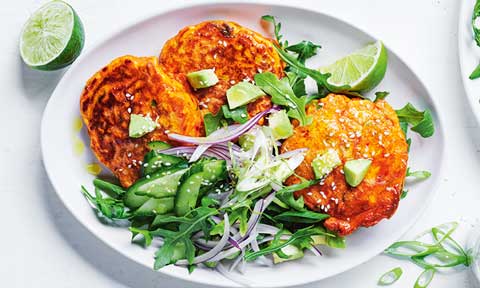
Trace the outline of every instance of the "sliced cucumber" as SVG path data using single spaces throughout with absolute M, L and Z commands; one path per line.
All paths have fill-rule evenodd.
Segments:
M 174 205 L 174 197 L 168 197 L 159 199 L 153 198 L 148 199 L 142 206 L 141 206 L 134 212 L 135 216 L 144 216 L 164 214 L 173 211 Z
M 165 169 L 170 169 L 174 166 L 181 163 L 187 163 L 187 161 L 183 158 L 161 153 L 161 151 L 156 150 L 152 150 L 146 154 L 144 158 L 144 162 L 142 170 L 143 175 L 150 175 L 156 172 L 161 171 Z
M 172 147 L 171 145 L 163 141 L 151 141 L 153 142 L 149 142 L 147 145 L 150 150 L 154 150 L 158 151 L 167 149 Z
M 200 172 L 192 175 L 186 179 L 184 183 L 181 185 L 175 198 L 175 212 L 177 216 L 184 216 L 195 207 L 198 199 L 200 188 L 204 179 L 204 173 Z
M 154 198 L 162 198 L 166 197 L 175 196 L 178 187 L 180 182 L 181 177 L 188 171 L 188 168 L 185 168 L 154 179 L 151 177 L 150 179 L 146 178 L 149 181 L 144 181 L 139 185 L 135 187 L 134 194 L 141 196 L 146 196 Z

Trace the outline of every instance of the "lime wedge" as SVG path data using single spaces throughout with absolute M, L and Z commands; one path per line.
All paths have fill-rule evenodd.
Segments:
M 84 44 L 84 30 L 81 21 L 76 13 L 71 6 L 64 2 L 60 1 L 53 1 L 46 4 L 33 13 L 33 15 L 29 18 L 22 31 L 20 41 L 20 53 L 23 60 L 30 68 L 41 70 L 56 70 L 64 67 L 70 64 L 79 56 Z
M 323 73 L 331 73 L 331 76 L 327 79 L 328 83 L 335 87 L 339 87 L 347 85 L 350 86 L 349 91 L 362 92 L 366 92 L 378 85 L 383 78 L 385 74 L 387 66 L 388 58 L 386 49 L 381 41 L 377 41 L 362 48 L 328 66 L 318 69 Z

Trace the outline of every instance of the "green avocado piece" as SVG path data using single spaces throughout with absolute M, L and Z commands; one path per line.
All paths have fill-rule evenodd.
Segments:
M 268 119 L 269 127 L 271 128 L 273 137 L 277 140 L 284 139 L 285 139 L 293 135 L 293 127 L 285 110 L 281 110 L 279 111 L 274 113 L 270 115 Z
M 327 175 L 336 167 L 342 163 L 336 150 L 332 149 L 328 149 L 325 153 L 317 155 L 317 157 L 313 160 L 311 164 L 315 174 L 315 179 L 320 179 Z
M 203 70 L 192 72 L 186 75 L 189 82 L 191 86 L 195 89 L 207 88 L 213 86 L 218 83 L 219 80 L 215 73 L 214 69 L 206 69 L 204 70 Z
M 129 131 L 129 137 L 134 138 L 139 138 L 148 133 L 153 131 L 157 127 L 157 123 L 151 119 L 149 115 L 145 117 L 141 115 L 137 114 L 131 114 L 130 116 Z
M 350 186 L 355 187 L 359 185 L 363 180 L 367 173 L 369 168 L 370 168 L 372 161 L 369 159 L 358 159 L 354 160 L 350 160 L 346 162 L 343 169 L 346 181 Z
M 243 81 L 229 88 L 226 92 L 228 103 L 230 109 L 234 109 L 241 106 L 249 103 L 255 100 L 260 97 L 266 95 L 260 88 L 249 82 Z

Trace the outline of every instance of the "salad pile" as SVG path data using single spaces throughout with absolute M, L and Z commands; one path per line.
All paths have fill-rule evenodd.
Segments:
M 235 281 L 242 281 L 229 271 L 236 269 L 242 272 L 246 262 L 254 262 L 260 265 L 269 265 L 302 258 L 306 252 L 321 256 L 320 245 L 344 249 L 346 240 L 325 229 L 321 223 L 330 215 L 307 210 L 302 197 L 295 198 L 293 193 L 318 183 L 328 175 L 330 162 L 335 162 L 335 155 L 319 160 L 315 180 L 305 180 L 290 186 L 284 186 L 284 182 L 304 160 L 306 149 L 299 149 L 280 154 L 281 141 L 294 134 L 290 118 L 298 125 L 309 125 L 312 120 L 304 109 L 312 100 L 324 97 L 331 92 L 337 92 L 361 98 L 364 86 L 335 85 L 327 80 L 332 73 L 306 68 L 305 61 L 315 55 L 320 46 L 309 41 L 289 45 L 280 34 L 280 24 L 270 15 L 261 18 L 274 24 L 277 43 L 276 50 L 286 65 L 286 77 L 280 79 L 271 72 L 257 73 L 252 82 L 240 82 L 227 91 L 228 105 L 224 105 L 218 114 L 206 114 L 204 118 L 206 137 L 193 137 L 169 133 L 168 140 L 184 145 L 173 147 L 165 142 L 157 141 L 148 143 L 150 149 L 142 162 L 142 177 L 127 189 L 98 178 L 93 181 L 95 192 L 90 194 L 84 186 L 82 192 L 101 217 L 110 221 L 127 223 L 132 234 L 132 241 L 141 241 L 144 246 L 157 246 L 154 264 L 155 270 L 173 264 L 189 267 L 189 272 L 199 265 L 213 268 Z M 405 134 L 408 128 L 426 138 L 435 132 L 430 111 L 419 111 L 410 104 L 396 111 Z M 269 95 L 274 106 L 248 119 L 246 105 L 251 98 L 245 99 L 237 95 Z M 201 70 L 186 76 L 193 88 L 200 89 L 214 85 L 219 81 L 212 70 Z M 155 129 L 155 123 L 146 116 L 130 122 L 130 137 L 139 137 Z M 305 82 L 307 78 L 314 80 L 319 88 L 315 93 L 307 93 Z M 424 179 L 431 175 L 425 171 L 408 172 L 408 176 Z M 386 97 L 389 92 L 377 92 L 375 101 Z M 369 79 L 374 87 L 383 77 L 384 71 L 379 79 Z M 261 125 L 266 117 L 269 125 Z M 357 163 L 368 167 L 369 163 Z

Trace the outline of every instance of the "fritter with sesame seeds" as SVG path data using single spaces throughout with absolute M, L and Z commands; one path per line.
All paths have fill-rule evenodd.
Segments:
M 167 140 L 166 131 L 187 135 L 198 136 L 203 135 L 203 121 L 196 98 L 185 90 L 182 84 L 168 76 L 160 66 L 156 57 L 146 57 L 124 56 L 116 59 L 99 71 L 88 80 L 80 99 L 80 109 L 90 137 L 90 145 L 98 160 L 111 170 L 124 187 L 128 187 L 139 178 L 143 158 L 148 150 L 147 143 L 151 141 L 162 140 Z M 151 117 L 159 125 L 154 131 L 136 139 L 129 137 L 130 114 L 138 114 Z
M 203 22 L 199 24 L 183 28 L 177 35 L 166 42 L 160 54 L 160 62 L 164 67 L 166 71 L 184 83 L 187 89 L 190 89 L 185 74 L 204 69 L 214 69 L 219 81 L 215 86 L 191 92 L 200 100 L 200 106 L 206 112 L 217 113 L 222 105 L 226 103 L 226 90 L 240 81 L 252 81 L 256 73 L 269 71 L 280 77 L 283 76 L 284 63 L 274 48 L 272 40 L 266 38 L 258 33 L 233 22 L 217 20 Z M 264 97 L 248 105 L 248 111 L 251 116 L 271 106 L 269 98 Z
M 373 226 L 383 219 L 391 217 L 397 209 L 402 191 L 406 173 L 408 156 L 408 147 L 405 136 L 400 127 L 398 118 L 395 112 L 387 102 L 382 100 L 374 102 L 357 98 L 351 99 L 342 95 L 329 94 L 328 96 L 309 105 L 307 109 L 307 114 L 313 117 L 313 124 L 295 128 L 294 134 L 283 143 L 281 150 L 284 152 L 305 147 L 309 149 L 303 162 L 296 170 L 296 174 L 307 179 L 314 179 L 314 174 L 311 163 L 316 156 L 330 149 L 336 149 L 343 164 L 337 167 L 318 184 L 295 193 L 296 197 L 303 196 L 306 205 L 313 210 L 328 213 L 331 217 L 324 222 L 326 228 L 343 236 L 350 234 L 361 226 L 366 227 Z M 361 158 L 371 159 L 372 163 L 363 181 L 356 187 L 350 187 L 346 182 L 343 172 L 343 165 L 346 161 Z M 287 186 L 301 182 L 298 177 L 292 176 L 286 182 Z

